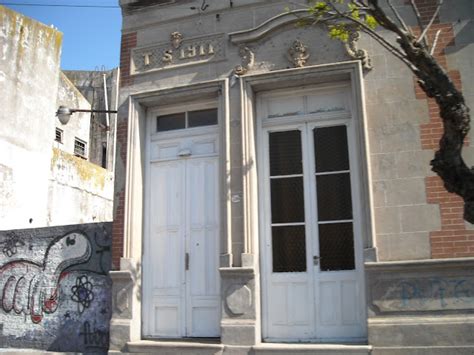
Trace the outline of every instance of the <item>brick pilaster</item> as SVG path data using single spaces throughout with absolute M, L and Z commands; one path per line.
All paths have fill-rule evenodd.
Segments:
M 438 204 L 440 208 L 441 230 L 430 232 L 431 258 L 446 258 L 474 256 L 474 230 L 467 230 L 463 218 L 463 200 L 458 196 L 445 190 L 442 180 L 437 176 L 430 176 L 425 179 L 427 198 L 427 204 Z M 428 98 L 419 86 L 415 84 L 416 98 L 427 102 L 429 117 L 429 122 L 420 125 L 421 149 L 435 151 L 439 149 L 439 144 L 443 131 L 443 124 L 439 114 L 439 109 L 434 99 Z M 441 30 L 434 53 L 435 59 L 448 71 L 447 59 L 445 51 L 446 47 L 454 45 L 455 38 L 452 24 L 440 23 L 437 17 L 428 33 L 428 41 L 432 43 L 436 33 Z M 423 24 L 427 24 L 431 19 L 436 8 L 437 0 L 415 0 L 421 16 Z M 458 88 L 462 88 L 460 73 L 456 70 L 452 70 L 447 73 Z
M 120 82 L 120 86 L 123 87 L 133 84 L 133 79 L 130 75 L 131 57 L 131 51 L 137 44 L 137 32 L 132 33 L 124 34 L 123 33 L 121 41 L 120 64 L 121 78 Z
M 120 264 L 120 259 L 123 255 L 124 237 L 125 202 L 125 186 L 116 186 L 115 199 L 114 219 L 112 229 L 112 259 L 113 269 L 118 269 Z M 117 124 L 117 147 L 119 155 L 116 157 L 122 160 L 124 166 L 126 166 L 127 156 L 128 121 L 128 119 L 124 119 Z M 123 172 L 125 175 L 125 168 Z

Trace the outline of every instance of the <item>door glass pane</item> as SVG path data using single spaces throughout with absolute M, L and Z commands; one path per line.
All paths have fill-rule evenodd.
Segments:
M 269 137 L 270 153 L 270 175 L 273 176 L 297 174 L 303 173 L 302 162 L 301 137 L 301 133 L 298 129 L 293 131 L 275 132 L 270 133 Z
M 170 131 L 168 130 L 184 129 L 185 127 L 185 113 L 175 113 L 177 114 L 173 114 L 158 116 L 157 119 L 157 132 Z
M 314 138 L 314 146 L 316 161 L 316 172 L 327 172 L 334 171 L 349 170 L 348 146 L 347 139 L 346 126 L 334 126 L 332 127 L 317 128 L 313 130 Z
M 318 217 L 319 221 L 338 220 L 343 220 L 352 219 L 352 205 L 351 196 L 350 173 L 341 173 L 339 174 L 320 175 L 316 176 L 318 209 Z
M 272 223 L 281 223 L 304 222 L 304 198 L 303 177 L 294 177 L 292 178 L 285 178 L 271 179 L 271 203 Z
M 354 261 L 353 225 L 350 221 L 349 223 L 319 224 L 319 245 L 320 267 L 321 271 L 353 270 L 355 268 Z
M 306 271 L 306 259 L 305 236 L 305 226 L 278 226 L 276 227 L 272 227 L 272 244 L 273 266 L 273 272 L 302 272 Z
M 208 110 L 204 110 L 192 111 L 188 112 L 188 127 L 196 127 L 201 126 L 216 125 L 217 123 L 217 109 L 206 109 Z

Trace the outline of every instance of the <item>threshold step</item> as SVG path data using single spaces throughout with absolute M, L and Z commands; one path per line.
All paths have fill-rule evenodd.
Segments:
M 127 343 L 127 347 L 128 353 L 139 354 L 178 355 L 311 355 L 369 355 L 372 351 L 372 346 L 366 345 L 324 344 L 300 344 L 278 343 L 264 343 L 253 346 L 229 346 L 218 343 L 219 340 L 212 341 L 186 340 L 144 340 L 140 341 L 132 342 Z
M 128 342 L 127 345 L 128 352 L 133 353 L 150 353 L 160 355 L 173 355 L 177 354 L 190 355 L 222 355 L 224 346 L 217 341 L 215 342 L 211 341 L 181 340 L 140 340 L 142 341 Z
M 258 355 L 268 355 L 272 354 L 287 355 L 313 354 L 322 355 L 367 355 L 372 353 L 372 346 L 368 345 L 357 345 L 335 344 L 299 344 L 277 343 L 261 343 L 263 344 L 252 346 L 253 354 Z

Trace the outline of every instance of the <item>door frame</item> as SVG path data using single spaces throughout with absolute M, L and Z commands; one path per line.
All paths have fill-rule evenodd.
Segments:
M 244 229 L 249 237 L 248 243 L 256 259 L 261 258 L 259 241 L 260 227 L 259 214 L 261 210 L 261 202 L 259 198 L 259 173 L 257 168 L 262 159 L 258 154 L 260 135 L 256 132 L 260 129 L 256 109 L 256 95 L 263 91 L 283 89 L 290 90 L 297 88 L 307 89 L 309 87 L 330 87 L 333 82 L 346 82 L 350 88 L 350 96 L 353 104 L 350 115 L 354 124 L 355 134 L 353 138 L 357 149 L 353 154 L 357 154 L 360 162 L 359 173 L 360 184 L 356 184 L 358 191 L 353 191 L 352 195 L 357 194 L 361 202 L 359 221 L 362 238 L 361 243 L 363 250 L 363 258 L 361 262 L 374 261 L 376 253 L 374 239 L 375 233 L 373 213 L 371 209 L 373 199 L 371 187 L 372 186 L 369 165 L 368 133 L 364 107 L 363 71 L 360 61 L 348 61 L 335 64 L 309 66 L 302 68 L 279 70 L 268 73 L 252 74 L 241 76 L 242 112 L 243 164 L 250 167 L 244 178 Z M 262 299 L 258 297 L 256 306 L 260 316 L 260 335 L 262 330 L 264 313 L 261 306 Z M 264 276 L 261 268 L 258 275 L 261 280 Z M 367 319 L 367 302 L 364 311 L 365 319 Z M 258 283 L 257 287 L 263 286 L 265 281 Z M 361 285 L 365 292 L 364 279 Z M 368 324 L 364 323 L 365 330 Z M 257 291 L 262 296 L 261 291 Z
M 147 331 L 152 321 L 151 317 L 152 313 L 147 310 L 147 306 L 153 306 L 152 299 L 148 299 L 151 295 L 148 269 L 151 267 L 151 255 L 145 252 L 152 249 L 147 245 L 150 237 L 149 228 L 150 224 L 148 212 L 150 208 L 150 176 L 151 164 L 179 160 L 179 158 L 152 160 L 151 155 L 151 144 L 156 141 L 175 142 L 188 138 L 200 138 L 215 137 L 217 144 L 217 154 L 204 155 L 188 159 L 202 159 L 216 157 L 218 163 L 217 180 L 222 182 L 222 170 L 220 162 L 222 154 L 222 146 L 220 136 L 221 121 L 223 117 L 217 100 L 199 100 L 201 101 L 182 104 L 175 104 L 151 107 L 147 112 L 145 120 L 146 130 L 145 149 L 143 229 L 142 278 L 142 314 L 142 338 L 167 338 L 167 336 L 151 336 Z M 218 121 L 217 125 L 158 132 L 153 128 L 155 116 L 197 110 L 208 109 L 217 107 L 218 113 Z M 184 284 L 181 289 L 184 294 L 181 298 L 183 311 L 180 320 L 182 337 L 190 337 L 188 333 L 192 316 L 190 318 L 189 273 L 182 269 Z M 189 236 L 183 236 L 182 244 L 184 248 L 184 253 L 189 252 Z M 216 251 L 218 259 L 221 254 L 221 232 L 218 238 Z M 222 212 L 218 217 L 221 231 L 224 226 Z M 222 196 L 222 183 L 218 185 L 218 196 Z M 221 208 L 221 198 L 219 200 L 217 209 Z M 216 272 L 219 276 L 218 264 Z M 219 308 L 219 320 L 220 318 L 220 306 Z

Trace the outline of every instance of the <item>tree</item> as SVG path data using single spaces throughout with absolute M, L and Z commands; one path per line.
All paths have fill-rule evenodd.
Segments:
M 321 1 L 309 0 L 308 15 L 300 19 L 301 24 L 306 25 L 322 24 L 326 26 L 331 37 L 346 42 L 354 31 L 360 31 L 367 34 L 407 65 L 416 77 L 419 84 L 428 97 L 434 98 L 439 108 L 444 130 L 439 143 L 439 148 L 431 162 L 432 170 L 443 180 L 446 190 L 460 196 L 464 202 L 464 219 L 474 225 L 474 167 L 468 168 L 462 157 L 462 151 L 464 140 L 470 129 L 470 118 L 469 109 L 466 105 L 462 92 L 457 89 L 445 70 L 436 60 L 433 55 L 440 31 L 437 32 L 431 44 L 428 43 L 427 34 L 442 6 L 444 0 L 439 0 L 435 11 L 429 23 L 423 26 L 420 14 L 414 0 L 410 0 L 410 4 L 417 18 L 420 34 L 416 35 L 413 29 L 407 25 L 390 0 L 386 0 L 389 7 L 395 17 L 391 18 L 381 6 L 378 0 L 331 0 Z M 376 31 L 379 26 L 397 35 L 396 44 L 391 42 Z

